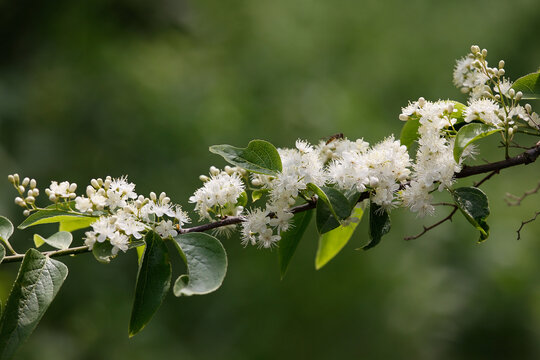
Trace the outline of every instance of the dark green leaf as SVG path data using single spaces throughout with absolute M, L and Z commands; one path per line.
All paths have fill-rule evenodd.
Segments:
M 247 193 L 244 190 L 240 195 L 237 200 L 237 202 L 236 206 L 240 206 L 244 207 L 247 205 L 248 199 Z
M 342 248 L 346 245 L 352 236 L 357 226 L 363 215 L 363 209 L 359 206 L 354 208 L 353 214 L 350 216 L 359 220 L 355 222 L 350 222 L 347 224 L 342 225 L 332 230 L 321 235 L 319 239 L 319 243 L 315 261 L 315 267 L 317 270 L 321 268 L 340 252 Z
M 329 187 L 319 187 L 312 183 L 308 183 L 307 188 L 312 191 L 318 196 L 317 207 L 317 227 L 319 232 L 322 233 L 330 230 L 338 226 L 340 221 L 346 218 L 350 215 L 351 211 L 349 200 L 337 189 Z M 335 222 L 334 222 L 330 219 L 333 215 Z M 332 227 L 336 221 L 338 223 L 336 226 Z M 332 216 L 327 216 L 329 211 Z
M 290 262 L 305 231 L 311 220 L 313 211 L 309 210 L 310 211 L 299 212 L 293 216 L 290 227 L 287 231 L 281 233 L 281 239 L 279 242 L 278 254 L 281 280 L 285 275 Z
M 180 252 L 186 263 L 188 270 L 188 274 L 180 276 L 176 281 L 174 285 L 173 291 L 176 296 L 186 296 L 207 294 L 216 290 L 221 286 L 227 270 L 227 258 L 225 250 L 220 241 L 211 235 L 204 233 L 187 233 L 176 236 L 174 239 Z
M 232 164 L 252 172 L 269 175 L 276 175 L 277 173 L 282 171 L 282 166 L 281 159 L 277 150 L 271 143 L 263 140 L 251 140 L 246 148 L 239 148 L 228 145 L 214 145 L 209 148 L 210 152 L 220 155 L 227 161 Z
M 68 249 L 73 239 L 72 234 L 69 232 L 61 231 L 54 234 L 46 239 L 37 234 L 34 234 L 34 242 L 37 248 L 46 243 L 54 248 L 61 249 Z
M 389 215 L 383 208 L 376 204 L 370 201 L 369 231 L 370 243 L 363 247 L 364 250 L 367 250 L 377 245 L 380 241 L 383 235 L 387 234 L 390 230 L 391 226 L 391 223 Z
M 522 99 L 540 99 L 540 72 L 536 72 L 524 76 L 520 78 L 515 81 L 512 87 L 516 92 L 520 90 L 523 94 Z
M 401 145 L 405 145 L 408 149 L 419 137 L 418 130 L 420 125 L 419 118 L 411 118 L 405 122 L 400 135 L 400 141 Z
M 476 229 L 480 231 L 480 241 L 486 240 L 489 236 L 489 227 L 485 220 L 490 214 L 488 199 L 483 191 L 475 187 L 463 187 L 454 190 L 452 193 L 454 201 L 465 217 Z
M 134 302 L 129 327 L 129 336 L 131 337 L 135 335 L 143 329 L 160 306 L 170 287 L 172 270 L 167 248 L 164 242 L 157 233 L 150 231 L 145 238 L 146 245 L 142 260 L 139 265 Z
M 29 249 L 25 255 L 18 274 L 6 304 L 0 323 L 0 359 L 10 359 L 18 348 L 30 335 L 55 297 L 68 274 L 68 268 L 62 263 L 45 256 L 35 249 Z
M 113 246 L 109 241 L 106 241 L 102 242 L 97 242 L 93 245 L 92 252 L 96 260 L 97 260 L 102 263 L 109 263 L 116 255 L 112 253 Z
M 322 201 L 318 201 L 317 204 L 316 222 L 318 231 L 321 235 L 340 226 L 340 220 L 347 218 L 351 213 L 357 202 L 361 194 L 355 190 L 350 190 L 343 194 L 339 193 L 347 200 L 346 204 L 347 208 L 338 210 L 340 213 L 338 214 L 339 220 L 334 216 L 326 202 Z M 343 197 L 336 195 L 328 199 L 331 201 L 338 202 L 341 209 L 344 202 Z M 342 215 L 347 214 L 346 217 Z M 340 214 L 343 217 L 339 217 Z M 338 191 L 333 189 L 331 190 Z
M 40 210 L 32 214 L 21 223 L 18 227 L 20 229 L 24 229 L 31 226 L 50 223 L 61 223 L 60 225 L 62 228 L 62 223 L 67 222 L 63 227 L 65 232 L 67 227 L 71 231 L 86 227 L 98 219 L 98 217 L 92 216 L 88 216 L 63 210 L 53 209 L 46 209 L 44 210 Z
M 480 123 L 472 123 L 462 127 L 458 132 L 455 139 L 454 152 L 454 159 L 458 164 L 463 152 L 467 146 L 480 139 L 495 133 L 504 130 L 502 129 L 498 129 L 492 126 L 486 124 Z

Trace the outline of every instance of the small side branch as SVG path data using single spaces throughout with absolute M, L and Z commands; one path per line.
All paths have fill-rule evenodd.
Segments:
M 51 257 L 57 257 L 69 255 L 73 255 L 90 252 L 91 251 L 88 246 L 79 246 L 81 247 L 68 248 L 70 249 L 52 251 L 44 252 L 41 254 Z M 19 255 L 5 256 L 1 263 L 19 262 L 23 260 L 25 254 L 17 254 Z
M 527 191 L 521 196 L 519 197 L 515 195 L 506 192 L 506 196 L 505 200 L 509 207 L 510 206 L 519 206 L 524 199 L 529 196 L 537 193 L 540 189 L 540 181 L 535 188 Z
M 448 204 L 452 206 L 453 206 L 453 210 L 449 213 L 449 215 L 444 218 L 436 223 L 432 225 L 427 227 L 423 225 L 423 231 L 420 233 L 414 236 L 405 237 L 404 240 L 412 240 L 417 239 L 422 236 L 429 231 L 437 227 L 447 221 L 452 220 L 452 218 L 458 209 L 457 205 L 452 204 Z
M 517 231 L 517 240 L 520 240 L 521 236 L 521 231 L 525 225 L 532 222 L 536 220 L 536 218 L 540 215 L 540 211 L 536 211 L 534 216 L 530 219 L 525 221 L 522 221 L 521 225 Z

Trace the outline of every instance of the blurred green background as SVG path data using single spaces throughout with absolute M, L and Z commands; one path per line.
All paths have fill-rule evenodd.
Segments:
M 224 166 L 223 160 L 207 151 L 209 145 L 224 143 L 240 146 L 257 137 L 283 147 L 291 146 L 298 137 L 314 142 L 338 132 L 373 143 L 400 131 L 399 108 L 420 97 L 466 100 L 450 82 L 454 61 L 466 54 L 473 43 L 489 49 L 492 64 L 503 58 L 511 79 L 537 69 L 540 64 L 540 2 L 536 0 L 494 1 L 329 1 L 295 0 L 226 1 L 118 0 L 73 1 L 1 0 L 0 5 L 0 179 L 14 172 L 37 178 L 42 190 L 53 180 L 74 180 L 82 190 L 92 177 L 129 175 L 140 193 L 166 191 L 171 198 L 191 211 L 187 199 L 200 184 L 198 174 L 206 174 L 210 165 Z M 127 329 L 137 267 L 135 254 L 129 253 L 104 266 L 88 255 L 64 259 L 71 271 L 59 295 L 28 342 L 20 349 L 16 359 L 276 359 L 540 359 L 540 221 L 528 225 L 517 242 L 515 229 L 538 209 L 539 195 L 526 199 L 521 207 L 507 207 L 503 199 L 505 192 L 520 194 L 538 183 L 538 164 L 502 172 L 483 188 L 491 198 L 491 239 L 477 245 L 478 234 L 460 217 L 411 243 L 401 239 L 420 231 L 423 223 L 403 210 L 393 212 L 393 227 L 380 246 L 367 252 L 354 251 L 368 240 L 366 220 L 340 255 L 320 271 L 313 270 L 317 239 L 313 225 L 301 243 L 285 279 L 280 282 L 276 252 L 241 247 L 238 238 L 224 240 L 229 258 L 228 276 L 220 290 L 207 296 L 178 299 L 169 294 L 159 312 L 140 335 L 128 340 Z M 14 193 L 7 182 L 0 189 L 0 213 L 19 223 L 23 216 L 13 202 Z M 5 301 L 18 267 L 13 263 L 0 266 L 0 296 Z M 19 252 L 30 246 L 33 232 L 18 232 L 13 240 Z M 500 159 L 500 151 L 481 158 Z M 484 142 L 486 150 L 498 144 Z M 175 257 L 176 273 L 182 271 Z

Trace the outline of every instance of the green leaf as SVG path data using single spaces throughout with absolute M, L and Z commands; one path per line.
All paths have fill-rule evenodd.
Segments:
M 367 250 L 374 247 L 379 243 L 382 237 L 389 232 L 391 227 L 391 223 L 389 215 L 383 208 L 376 204 L 370 201 L 369 231 L 370 242 L 367 245 L 363 247 L 363 250 Z
M 246 148 L 239 148 L 228 145 L 214 145 L 209 148 L 210 152 L 220 155 L 227 161 L 232 164 L 252 172 L 269 175 L 276 175 L 277 173 L 282 171 L 282 166 L 281 159 L 277 150 L 271 143 L 263 140 L 251 140 Z
M 18 227 L 20 229 L 24 229 L 28 227 L 41 224 L 56 223 L 60 223 L 60 227 L 64 229 L 60 231 L 68 231 L 65 229 L 71 229 L 71 231 L 86 227 L 98 219 L 98 217 L 79 214 L 59 209 L 43 209 L 45 210 L 40 210 L 32 214 L 21 223 Z M 65 225 L 61 224 L 65 223 Z
M 239 196 L 237 200 L 236 206 L 240 206 L 244 207 L 247 205 L 248 199 L 247 193 L 244 190 Z
M 458 132 L 455 139 L 454 152 L 454 159 L 458 164 L 462 154 L 466 147 L 480 139 L 488 136 L 495 133 L 502 131 L 504 129 L 498 129 L 492 126 L 486 124 L 480 123 L 472 123 L 462 127 Z
M 320 233 L 325 230 L 329 232 L 328 226 L 329 218 L 325 215 L 328 210 L 331 214 L 338 222 L 348 217 L 351 211 L 349 201 L 339 190 L 329 187 L 319 187 L 312 183 L 308 183 L 307 188 L 312 191 L 318 196 L 317 207 L 317 227 Z
M 405 145 L 408 149 L 419 137 L 418 130 L 420 125 L 419 118 L 411 118 L 407 120 L 402 129 L 400 136 L 400 141 L 401 145 Z
M 68 268 L 62 263 L 46 256 L 34 249 L 29 249 L 26 253 L 20 267 L 19 272 L 8 299 L 0 323 L 0 359 L 11 359 L 16 350 L 30 335 L 55 297 L 67 276 Z
M 291 221 L 291 225 L 287 231 L 281 233 L 281 239 L 279 242 L 278 255 L 281 279 L 283 279 L 285 275 L 290 262 L 302 237 L 310 222 L 313 214 L 312 210 L 301 212 L 294 215 Z
M 337 255 L 348 242 L 352 236 L 363 215 L 362 207 L 358 206 L 354 208 L 352 216 L 350 217 L 358 219 L 356 222 L 351 221 L 347 224 L 341 225 L 337 228 L 330 231 L 320 236 L 315 262 L 315 267 L 317 270 L 321 268 Z
M 61 231 L 54 234 L 46 239 L 37 234 L 34 234 L 34 242 L 37 248 L 45 243 L 57 249 L 68 249 L 72 242 L 73 238 L 70 232 Z
M 523 94 L 522 99 L 540 99 L 540 72 L 536 72 L 524 76 L 520 78 L 515 81 L 512 87 L 516 92 L 520 90 Z
M 2 243 L 6 245 L 8 249 L 12 249 L 10 244 L 9 243 L 8 239 L 10 238 L 13 233 L 14 229 L 13 225 L 10 220 L 2 216 L 0 216 L 0 244 Z
M 188 269 L 188 274 L 180 276 L 175 282 L 173 290 L 175 296 L 186 296 L 207 294 L 216 290 L 221 286 L 227 270 L 227 258 L 225 250 L 220 241 L 211 235 L 204 233 L 187 233 L 176 236 L 174 240 L 181 255 L 185 261 Z
M 0 244 L 0 263 L 2 262 L 5 256 L 6 252 L 6 251 L 3 245 Z
M 454 190 L 452 193 L 455 203 L 461 211 L 465 217 L 476 229 L 480 231 L 480 241 L 486 240 L 489 236 L 489 227 L 485 220 L 490 214 L 488 199 L 483 191 L 475 187 L 463 187 Z
M 455 111 L 451 114 L 450 113 L 450 117 L 456 119 L 456 124 L 460 124 L 458 123 L 464 122 L 464 116 L 463 116 L 465 109 L 466 111 L 467 106 L 459 102 L 455 101 L 450 101 L 453 103 Z
M 106 241 L 102 242 L 95 242 L 92 249 L 92 253 L 97 261 L 98 261 L 105 264 L 110 263 L 111 259 L 112 259 L 117 256 L 116 255 L 112 253 L 113 246 L 109 241 Z
M 251 196 L 252 198 L 252 202 L 256 202 L 257 200 L 261 199 L 262 196 L 270 190 L 267 189 L 258 189 L 253 191 Z
M 10 220 L 2 216 L 0 216 L 0 239 L 4 241 L 6 241 L 10 238 L 13 233 L 14 229 L 14 227 Z
M 151 231 L 145 236 L 146 247 L 138 270 L 135 295 L 129 327 L 129 336 L 131 337 L 135 335 L 143 329 L 160 306 L 170 287 L 172 270 L 167 248 L 164 242 L 157 233 Z
M 346 208 L 340 209 L 338 214 L 338 218 L 335 217 L 330 208 L 325 201 L 318 201 L 316 209 L 317 209 L 316 218 L 317 229 L 320 234 L 325 233 L 340 226 L 340 221 L 348 217 L 357 203 L 360 196 L 360 193 L 352 189 L 342 194 L 338 191 L 332 188 L 333 191 L 337 191 L 342 196 L 334 194 L 336 196 L 331 196 L 328 200 L 339 203 L 340 208 L 345 204 Z M 344 200 L 345 197 L 346 203 Z

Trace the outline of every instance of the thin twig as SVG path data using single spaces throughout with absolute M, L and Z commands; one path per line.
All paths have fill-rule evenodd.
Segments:
M 57 257 L 69 255 L 73 255 L 90 252 L 90 248 L 87 246 L 82 246 L 61 250 L 44 252 L 41 254 L 51 257 Z M 19 255 L 6 256 L 2 261 L 2 263 L 18 262 L 23 260 L 25 254 L 17 254 Z
M 525 225 L 536 220 L 536 218 L 540 215 L 540 211 L 536 211 L 534 216 L 530 219 L 525 221 L 522 221 L 521 225 L 517 231 L 518 237 L 517 235 L 517 240 L 520 240 L 521 236 L 521 231 L 524 226 Z
M 427 227 L 423 225 L 423 231 L 420 233 L 414 236 L 405 237 L 404 240 L 412 240 L 416 239 L 420 237 L 429 231 L 435 228 L 445 222 L 449 220 L 451 221 L 453 216 L 459 208 L 457 206 L 452 204 L 454 208 L 449 214 L 449 215 L 444 218 L 436 223 L 432 225 Z
M 515 195 L 506 192 L 506 196 L 505 200 L 509 207 L 510 206 L 519 206 L 523 200 L 527 197 L 536 193 L 540 190 L 540 181 L 535 188 L 527 191 L 523 193 L 523 195 L 519 197 Z
M 486 176 L 480 181 L 476 183 L 473 184 L 474 187 L 478 187 L 482 185 L 484 182 L 488 180 L 496 174 L 499 174 L 499 170 L 494 170 L 494 171 L 490 173 Z

